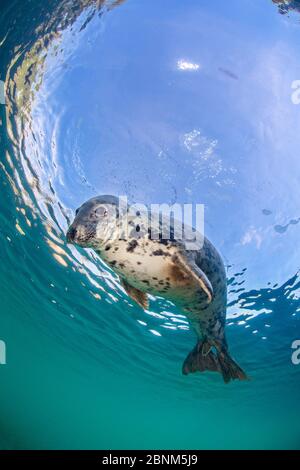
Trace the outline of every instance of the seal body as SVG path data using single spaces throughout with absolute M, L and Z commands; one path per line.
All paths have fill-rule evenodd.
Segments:
M 209 334 L 222 339 L 224 330 L 224 323 L 226 315 L 226 303 L 227 299 L 226 278 L 224 267 L 221 258 L 210 242 L 206 238 L 202 249 L 198 251 L 186 251 L 182 243 L 170 240 L 162 241 L 151 240 L 148 234 L 143 231 L 139 239 L 133 238 L 126 240 L 115 240 L 106 244 L 104 251 L 97 251 L 101 258 L 109 264 L 119 276 L 131 286 L 142 292 L 167 298 L 183 309 L 186 315 L 200 336 Z M 191 275 L 181 260 L 198 267 L 205 273 L 210 282 L 213 291 L 212 300 L 208 303 L 208 295 L 203 289 L 197 278 Z M 143 230 L 142 220 L 139 220 L 139 228 Z
M 207 238 L 203 237 L 200 249 L 188 249 L 185 240 L 176 240 L 171 226 L 168 238 L 163 238 L 161 234 L 167 232 L 166 228 L 167 220 L 162 220 L 159 237 L 154 235 L 148 225 L 148 213 L 139 212 L 120 214 L 118 200 L 113 196 L 99 196 L 86 202 L 76 212 L 75 219 L 67 232 L 67 241 L 86 247 L 92 247 L 99 255 L 119 276 L 122 284 L 128 295 L 144 308 L 148 305 L 147 294 L 164 297 L 180 307 L 196 332 L 198 339 L 196 346 L 187 357 L 183 365 L 183 373 L 208 370 L 220 372 L 226 382 L 237 378 L 241 380 L 246 379 L 246 375 L 230 356 L 225 336 L 225 327 L 227 296 L 226 275 L 222 260 L 218 252 Z

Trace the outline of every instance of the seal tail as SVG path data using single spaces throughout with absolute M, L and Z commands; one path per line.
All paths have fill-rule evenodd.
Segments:
M 217 356 L 220 367 L 224 382 L 227 383 L 233 380 L 237 379 L 242 381 L 249 380 L 246 374 L 240 366 L 232 359 L 227 350 L 223 350 L 217 353 Z
M 206 340 L 198 342 L 194 349 L 192 350 L 184 361 L 182 371 L 184 375 L 198 371 L 203 372 L 206 370 L 221 373 L 223 377 L 224 382 L 227 383 L 231 380 L 239 379 L 240 380 L 247 380 L 248 378 L 244 371 L 239 366 L 230 356 L 227 350 L 223 348 L 221 349 L 218 344 L 213 344 Z M 211 350 L 214 345 L 216 353 Z
M 184 375 L 198 371 L 203 372 L 206 370 L 210 371 L 219 372 L 221 373 L 221 367 L 217 355 L 212 352 L 210 344 L 206 340 L 198 342 L 195 347 L 188 355 L 183 364 L 182 371 Z

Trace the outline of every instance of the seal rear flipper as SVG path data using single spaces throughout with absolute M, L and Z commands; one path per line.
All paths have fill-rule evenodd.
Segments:
M 227 350 L 226 351 L 222 351 L 217 353 L 217 356 L 224 382 L 227 383 L 231 381 L 229 380 L 233 380 L 237 379 L 242 381 L 245 380 L 249 380 L 249 379 L 245 373 L 237 363 L 232 359 Z
M 147 294 L 132 286 L 126 281 L 126 280 L 122 279 L 121 280 L 122 285 L 129 297 L 130 297 L 144 309 L 148 308 L 148 304 L 149 304 L 147 296 Z
M 227 349 L 220 349 L 218 344 L 215 344 L 207 340 L 203 340 L 198 342 L 194 349 L 192 350 L 184 361 L 182 371 L 184 375 L 198 371 L 203 372 L 206 370 L 211 371 L 218 372 L 222 374 L 224 382 L 227 383 L 231 380 L 239 379 L 240 380 L 249 380 L 246 374 L 230 356 Z M 216 352 L 215 354 L 212 349 L 213 346 Z
M 217 356 L 211 351 L 211 347 L 207 341 L 203 340 L 198 342 L 194 349 L 188 355 L 183 364 L 182 371 L 184 375 L 198 371 L 203 372 L 206 370 L 211 371 L 217 372 L 221 372 L 221 370 Z

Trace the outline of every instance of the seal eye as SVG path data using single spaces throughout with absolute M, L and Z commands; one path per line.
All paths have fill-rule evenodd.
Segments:
M 95 215 L 98 217 L 103 217 L 107 215 L 107 211 L 105 207 L 103 206 L 98 207 L 95 211 Z

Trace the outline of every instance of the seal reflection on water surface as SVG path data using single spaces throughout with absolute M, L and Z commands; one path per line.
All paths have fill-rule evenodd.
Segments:
M 82 247 L 93 248 L 104 261 L 117 273 L 124 288 L 128 295 L 144 309 L 148 306 L 148 294 L 161 296 L 171 301 L 183 310 L 198 337 L 197 344 L 184 361 L 182 370 L 184 374 L 207 370 L 221 373 L 226 383 L 233 379 L 246 380 L 247 376 L 229 354 L 224 330 L 226 317 L 227 288 L 225 271 L 221 256 L 205 236 L 203 246 L 198 250 L 186 249 L 185 240 L 176 240 L 171 235 L 169 239 L 151 239 L 151 231 L 148 227 L 148 214 L 137 212 L 134 216 L 125 214 L 129 229 L 126 237 L 121 236 L 124 225 L 124 214 L 119 213 L 119 198 L 109 195 L 103 195 L 91 199 L 84 203 L 76 212 L 75 218 L 67 233 L 67 241 Z

